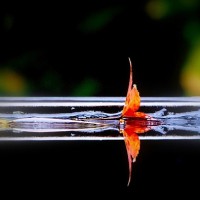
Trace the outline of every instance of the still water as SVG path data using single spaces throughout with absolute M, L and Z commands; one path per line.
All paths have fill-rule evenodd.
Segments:
M 2 191 L 8 189 L 18 191 L 25 191 L 34 195 L 40 194 L 45 197 L 58 196 L 67 197 L 69 193 L 87 195 L 91 195 L 91 191 L 98 195 L 110 193 L 114 196 L 120 194 L 130 197 L 152 197 L 158 197 L 162 194 L 169 196 L 176 194 L 180 197 L 186 194 L 192 196 L 199 193 L 200 167 L 200 102 L 200 98 L 142 98 L 141 111 L 149 114 L 163 123 L 144 124 L 150 129 L 138 135 L 140 143 L 139 153 L 132 167 L 131 181 L 128 187 L 127 183 L 129 174 L 127 153 L 124 138 L 120 131 L 126 126 L 126 121 L 120 121 L 118 117 L 123 105 L 124 98 L 103 97 L 99 98 L 61 98 L 2 98 L 0 102 L 0 146 Z

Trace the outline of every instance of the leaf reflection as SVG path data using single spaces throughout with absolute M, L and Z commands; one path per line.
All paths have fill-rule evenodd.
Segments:
M 127 120 L 124 122 L 125 124 L 124 128 L 120 130 L 120 134 L 121 132 L 123 135 L 126 148 L 127 152 L 128 159 L 129 173 L 128 183 L 127 185 L 129 186 L 131 180 L 132 172 L 132 163 L 135 162 L 137 157 L 139 153 L 140 147 L 140 142 L 139 135 L 137 134 L 142 134 L 152 129 L 151 128 L 148 124 L 150 123 L 146 120 L 142 119 L 137 119 L 139 120 Z

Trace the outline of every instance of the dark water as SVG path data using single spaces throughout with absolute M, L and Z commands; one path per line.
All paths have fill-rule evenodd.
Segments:
M 148 192 L 148 197 L 159 197 L 162 193 L 168 196 L 189 194 L 192 196 L 199 192 L 200 166 L 200 140 L 141 140 L 141 145 L 140 152 L 133 166 L 132 180 L 127 188 L 128 174 L 128 164 L 126 150 L 123 140 L 117 140 L 115 141 L 14 141 L 5 141 L 0 143 L 0 150 L 1 166 L 0 164 L 2 189 L 3 190 L 22 192 L 23 196 L 25 191 L 31 195 L 50 197 L 52 195 L 67 197 L 71 194 L 76 196 L 80 193 L 85 196 L 92 196 L 91 192 L 101 195 L 112 194 L 113 197 L 120 194 L 137 197 L 145 197 Z
M 128 199 L 145 198 L 166 198 L 177 197 L 181 198 L 188 195 L 192 198 L 199 194 L 200 165 L 199 108 L 194 101 L 184 107 L 182 104 L 175 108 L 170 105 L 163 107 L 171 112 L 160 115 L 163 105 L 150 107 L 147 105 L 140 108 L 167 122 L 163 125 L 154 127 L 140 136 L 140 151 L 133 165 L 132 180 L 127 188 L 128 176 L 128 162 L 126 149 L 124 141 L 117 128 L 112 126 L 108 129 L 97 131 L 61 131 L 65 127 L 61 126 L 59 130 L 55 129 L 51 126 L 51 131 L 45 126 L 28 125 L 29 129 L 23 123 L 10 127 L 1 124 L 0 141 L 0 154 L 1 186 L 2 194 L 5 193 L 7 197 L 11 194 L 15 193 L 27 198 L 53 198 L 58 199 L 86 198 L 90 197 L 94 199 L 101 197 L 105 198 L 107 197 Z M 35 107 L 31 105 L 25 107 L 17 105 L 10 105 L 6 108 L 4 104 L 0 110 L 7 110 L 7 112 L 0 113 L 10 118 L 10 114 L 15 117 L 30 113 L 40 113 L 52 114 L 58 111 L 63 113 L 70 108 L 64 106 L 57 108 Z M 120 104 L 114 107 L 117 111 L 121 109 Z M 109 106 L 104 109 L 113 110 Z M 102 136 L 97 139 L 96 136 Z

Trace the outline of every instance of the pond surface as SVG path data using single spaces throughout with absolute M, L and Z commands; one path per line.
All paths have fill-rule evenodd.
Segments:
M 110 194 L 114 197 L 120 195 L 130 198 L 148 197 L 152 198 L 176 195 L 183 197 L 188 193 L 191 197 L 199 193 L 200 167 L 200 116 L 199 112 L 200 104 L 199 98 L 142 98 L 141 111 L 148 113 L 163 122 L 159 124 L 144 124 L 151 128 L 139 135 L 140 144 L 139 153 L 133 165 L 130 185 L 127 184 L 129 174 L 127 153 L 124 138 L 120 131 L 127 123 L 116 118 L 107 120 L 110 116 L 120 112 L 125 98 L 55 98 L 2 98 L 0 102 L 0 116 L 1 120 L 0 137 L 1 176 L 2 190 L 21 191 L 24 196 L 24 190 L 30 194 L 47 198 L 53 195 L 67 198 L 70 193 L 76 196 L 81 193 L 83 197 L 92 196 L 91 192 L 95 192 L 95 196 Z M 81 114 L 87 115 L 86 120 Z M 102 115 L 109 112 L 109 116 Z

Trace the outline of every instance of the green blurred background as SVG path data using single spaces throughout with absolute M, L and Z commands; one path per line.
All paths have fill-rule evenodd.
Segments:
M 133 62 L 134 80 L 142 96 L 193 96 L 200 95 L 200 0 L 154 0 L 132 1 L 100 1 L 77 1 L 58 3 L 59 2 L 37 3 L 33 1 L 29 1 L 20 5 L 19 2 L 0 6 L 0 96 L 126 96 L 129 76 L 129 69 L 128 56 Z

